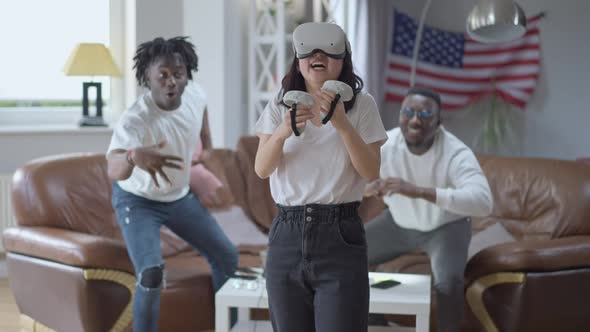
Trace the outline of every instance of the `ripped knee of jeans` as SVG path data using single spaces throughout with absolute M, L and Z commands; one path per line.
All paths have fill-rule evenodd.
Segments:
M 161 289 L 164 281 L 164 267 L 161 265 L 155 266 L 146 268 L 140 272 L 139 279 L 139 285 L 146 289 Z

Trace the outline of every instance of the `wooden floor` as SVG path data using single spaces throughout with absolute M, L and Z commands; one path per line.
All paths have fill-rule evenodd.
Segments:
M 5 332 L 20 332 L 19 323 L 19 317 L 18 310 L 8 284 L 8 279 L 0 279 L 0 331 Z

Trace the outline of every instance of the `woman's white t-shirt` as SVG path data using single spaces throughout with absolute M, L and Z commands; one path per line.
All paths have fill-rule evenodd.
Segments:
M 155 201 L 168 202 L 177 200 L 185 196 L 189 190 L 189 181 L 192 157 L 197 143 L 200 138 L 203 117 L 206 106 L 206 98 L 202 90 L 196 83 L 190 82 L 185 89 L 182 95 L 181 104 L 176 110 L 166 111 L 159 108 L 154 101 L 149 91 L 138 98 L 134 105 L 124 112 L 116 125 L 107 154 L 116 148 L 125 150 L 154 145 L 163 141 L 167 142 L 166 146 L 159 150 L 162 154 L 177 156 L 183 159 L 183 169 L 179 170 L 166 167 L 164 171 L 171 181 L 170 185 L 161 176 L 157 175 L 160 188 L 156 187 L 149 173 L 137 167 L 133 169 L 131 176 L 126 180 L 118 181 L 119 186 L 126 191 Z
M 354 168 L 343 141 L 331 122 L 318 128 L 308 120 L 304 133 L 300 136 L 291 135 L 284 143 L 282 155 L 277 168 L 270 176 L 271 195 L 277 204 L 292 206 L 310 204 L 337 204 L 361 200 L 366 182 Z M 355 104 L 347 113 L 347 117 L 354 128 L 366 144 L 383 141 L 388 138 L 380 117 L 376 103 L 371 95 L 361 91 L 356 98 Z M 272 134 L 282 121 L 284 112 L 288 112 L 288 108 L 272 99 L 266 106 L 256 125 L 256 133 L 261 134 Z

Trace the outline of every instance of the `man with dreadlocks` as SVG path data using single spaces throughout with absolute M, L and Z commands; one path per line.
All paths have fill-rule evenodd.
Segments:
M 121 117 L 114 131 L 107 154 L 109 176 L 113 181 L 112 203 L 136 273 L 137 282 L 133 305 L 134 317 L 133 330 L 142 332 L 157 331 L 161 288 L 164 283 L 164 263 L 160 247 L 160 227 L 164 225 L 198 250 L 206 257 L 213 270 L 213 285 L 216 291 L 237 268 L 238 255 L 236 249 L 213 218 L 189 189 L 189 177 L 192 155 L 200 138 L 205 149 L 211 147 L 205 101 L 195 84 L 191 84 L 193 71 L 197 72 L 198 58 L 192 44 L 183 37 L 167 39 L 158 38 L 140 45 L 134 57 L 136 74 L 139 84 L 149 89 Z

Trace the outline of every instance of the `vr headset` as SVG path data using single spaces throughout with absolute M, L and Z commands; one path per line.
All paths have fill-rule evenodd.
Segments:
M 321 51 L 329 57 L 337 59 L 344 59 L 346 52 L 351 53 L 350 45 L 343 30 L 337 24 L 327 23 L 312 22 L 299 25 L 293 32 L 293 46 L 296 57 L 300 59 L 312 56 L 315 51 Z

